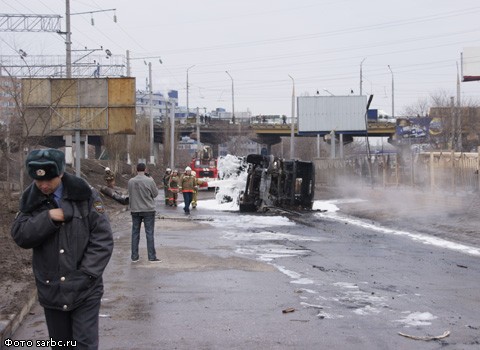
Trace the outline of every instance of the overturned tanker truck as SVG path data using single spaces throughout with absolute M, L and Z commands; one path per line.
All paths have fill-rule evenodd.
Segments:
M 313 205 L 315 185 L 315 171 L 313 163 L 294 159 L 290 160 L 281 159 L 273 156 L 266 156 L 255 154 L 251 154 L 246 157 L 246 161 L 248 165 L 248 174 L 245 189 L 240 195 L 239 202 L 239 207 L 241 212 L 246 212 L 265 211 L 271 208 L 278 208 L 287 210 L 300 211 L 311 210 Z

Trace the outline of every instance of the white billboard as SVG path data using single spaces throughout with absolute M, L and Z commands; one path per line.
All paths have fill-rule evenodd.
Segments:
M 297 98 L 298 110 L 298 128 L 299 132 L 305 132 L 328 133 L 332 131 L 339 132 L 351 132 L 366 131 L 366 126 L 367 96 L 308 96 Z
M 462 82 L 472 81 L 476 81 L 480 80 L 480 47 L 466 47 L 462 53 L 461 58 Z

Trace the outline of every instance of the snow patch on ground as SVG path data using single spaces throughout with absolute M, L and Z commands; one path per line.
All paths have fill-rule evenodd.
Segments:
M 399 320 L 394 321 L 396 322 L 403 323 L 407 326 L 420 326 L 431 325 L 431 321 L 437 319 L 437 316 L 435 316 L 428 312 L 416 312 L 410 313 L 410 311 L 404 312 L 405 313 L 409 313 L 407 316 Z
M 306 278 L 302 278 L 301 274 L 297 272 L 286 269 L 284 266 L 276 265 L 278 264 L 273 264 L 278 270 L 286 275 L 292 279 L 293 280 L 289 283 L 296 284 L 300 284 L 305 285 L 310 284 L 314 284 L 314 281 L 310 279 Z

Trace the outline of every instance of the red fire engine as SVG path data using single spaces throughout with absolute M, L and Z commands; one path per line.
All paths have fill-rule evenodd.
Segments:
M 195 171 L 197 179 L 203 180 L 203 182 L 208 183 L 218 179 L 217 159 L 213 157 L 213 153 L 211 147 L 204 145 L 200 149 L 196 151 L 195 157 L 192 159 L 190 167 Z

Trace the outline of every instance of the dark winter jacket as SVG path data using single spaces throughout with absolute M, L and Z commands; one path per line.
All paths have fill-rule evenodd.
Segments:
M 90 187 L 84 180 L 66 173 L 62 176 L 63 192 L 61 203 L 65 218 L 65 222 L 55 222 L 50 218 L 48 210 L 54 207 L 51 201 L 33 183 L 24 191 L 20 203 L 20 210 L 12 226 L 11 234 L 16 243 L 23 248 L 33 248 L 33 267 L 38 293 L 39 302 L 43 307 L 68 311 L 73 310 L 86 299 L 94 295 L 100 297 L 103 293 L 102 274 L 111 256 L 113 248 L 113 239 L 110 224 L 102 202 L 97 192 Z

